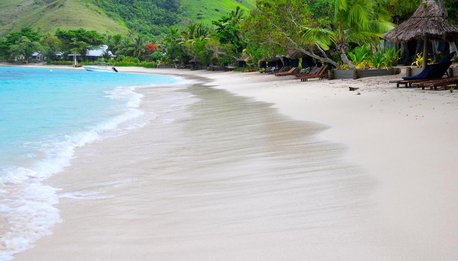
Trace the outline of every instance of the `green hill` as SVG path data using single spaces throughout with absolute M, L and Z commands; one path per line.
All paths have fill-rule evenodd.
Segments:
M 237 6 L 240 6 L 242 9 L 247 10 L 255 7 L 256 0 L 182 0 L 182 7 L 184 11 L 187 15 L 184 21 L 189 20 L 196 22 L 201 22 L 205 24 L 211 24 L 211 21 L 217 19 L 231 11 L 235 10 Z
M 240 6 L 245 10 L 254 6 L 256 0 L 0 0 L 0 35 L 26 27 L 31 27 L 42 32 L 54 32 L 57 28 L 68 29 L 82 28 L 97 31 L 101 33 L 117 33 L 126 34 L 130 31 L 143 34 L 156 35 L 166 31 L 169 26 L 186 23 L 190 21 L 199 22 L 210 24 L 212 19 L 216 19 Z
M 13 31 L 17 31 L 25 27 L 31 27 L 42 32 L 54 32 L 56 28 L 68 29 L 77 28 L 84 28 L 90 30 L 95 30 L 102 33 L 116 32 L 123 33 L 128 33 L 127 27 L 107 16 L 104 11 L 95 5 L 78 0 L 0 0 L 0 34 L 4 34 Z

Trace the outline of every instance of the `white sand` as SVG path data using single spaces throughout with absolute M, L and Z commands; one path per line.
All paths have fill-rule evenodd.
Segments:
M 283 193 L 264 196 L 260 202 L 255 201 L 233 211 L 247 214 L 241 224 L 222 228 L 216 224 L 212 227 L 198 219 L 206 204 L 201 205 L 189 212 L 181 213 L 176 208 L 186 209 L 191 203 L 178 197 L 181 188 L 186 194 L 209 190 L 204 183 L 191 188 L 172 177 L 174 191 L 169 191 L 154 182 L 146 182 L 143 173 L 154 171 L 156 167 L 145 154 L 135 154 L 132 145 L 158 144 L 161 133 L 167 133 L 175 141 L 182 134 L 148 127 L 135 131 L 126 137 L 81 149 L 71 168 L 50 182 L 66 191 L 89 191 L 92 185 L 122 179 L 132 180 L 126 195 L 126 187 L 112 198 L 81 201 L 63 199 L 60 205 L 64 222 L 56 227 L 53 234 L 39 241 L 34 249 L 18 255 L 15 260 L 298 260 L 458 260 L 458 173 L 457 149 L 458 145 L 458 95 L 447 91 L 424 91 L 417 89 L 398 89 L 387 83 L 392 77 L 359 80 L 311 81 L 303 83 L 291 77 L 282 78 L 256 73 L 219 73 L 140 69 L 162 73 L 199 75 L 213 79 L 212 86 L 259 101 L 268 102 L 282 114 L 297 120 L 316 122 L 328 126 L 327 130 L 320 133 L 319 139 L 345 145 L 344 162 L 356 166 L 365 181 L 354 187 L 356 194 L 344 199 L 361 199 L 364 207 L 349 206 L 343 216 L 359 213 L 353 220 L 339 221 L 340 212 L 333 210 L 326 214 L 338 221 L 330 225 L 314 224 L 314 220 L 304 220 L 308 227 L 304 229 L 294 207 L 279 206 L 283 211 L 275 214 L 295 217 L 288 228 L 255 230 L 258 223 L 248 221 L 251 214 L 263 214 L 255 210 L 268 200 L 284 203 L 289 197 Z M 247 199 L 218 198 L 208 206 L 225 208 L 214 214 L 218 217 L 203 220 L 235 222 L 227 206 Z M 223 177 L 231 178 L 234 173 L 224 168 L 207 169 L 194 173 L 193 164 L 183 162 L 182 172 L 206 175 L 219 171 Z M 142 202 L 138 195 L 149 194 L 158 196 L 157 202 Z M 265 221 L 265 226 L 275 227 L 280 219 L 274 218 Z M 132 150 L 129 164 L 121 165 L 128 150 Z M 349 86 L 361 88 L 357 92 L 348 92 Z M 90 176 L 89 173 L 104 173 L 104 176 Z M 331 199 L 337 201 L 350 191 Z M 163 196 L 173 192 L 176 198 Z M 249 165 L 248 170 L 255 170 L 257 166 Z M 298 191 L 296 196 L 307 196 Z M 358 194 L 358 190 L 371 192 Z M 261 166 L 266 166 L 269 162 L 262 162 Z M 130 71 L 141 70 L 133 67 Z M 248 193 L 240 188 L 240 193 Z

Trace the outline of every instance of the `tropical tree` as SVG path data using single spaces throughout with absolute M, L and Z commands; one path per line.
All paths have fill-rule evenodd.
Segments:
M 210 35 L 210 29 L 202 24 L 191 24 L 186 27 L 183 31 L 181 35 L 181 43 L 184 47 L 184 52 L 191 57 L 198 60 L 200 62 L 205 65 L 209 64 L 211 60 L 211 54 L 207 51 L 206 46 L 208 42 Z
M 212 22 L 215 27 L 215 35 L 219 40 L 221 44 L 226 44 L 230 43 L 235 49 L 235 51 L 241 53 L 246 46 L 246 43 L 242 39 L 240 23 L 243 19 L 244 15 L 244 11 L 239 7 L 238 7 L 228 15 L 230 16 L 224 16 L 217 20 Z
M 86 55 L 87 50 L 98 47 L 104 43 L 104 37 L 95 31 L 88 31 L 82 28 L 75 30 L 68 30 L 68 31 L 57 29 L 55 36 L 61 41 L 62 49 L 67 50 L 71 50 L 76 53 L 83 55 Z
M 134 38 L 134 39 L 131 43 L 128 49 L 134 58 L 135 57 L 139 58 L 141 57 L 146 53 L 147 49 L 146 42 L 147 42 L 145 38 L 143 36 L 139 35 Z
M 30 57 L 31 57 L 34 52 L 40 52 L 42 51 L 42 47 L 40 43 L 36 41 L 34 41 L 25 36 L 21 36 L 21 38 L 14 44 L 10 46 L 10 52 L 11 58 L 28 63 Z
M 128 42 L 127 38 L 123 36 L 120 34 L 116 34 L 114 35 L 108 35 L 106 38 L 106 43 L 108 47 L 109 52 L 110 51 L 114 54 L 121 54 L 120 51 L 122 51 L 126 46 L 126 42 Z
M 41 42 L 43 47 L 43 52 L 45 56 L 49 59 L 54 60 L 56 57 L 56 53 L 60 51 L 61 45 L 61 44 L 60 40 L 56 37 L 52 35 L 48 34 L 49 35 L 44 36 Z
M 254 50 L 257 57 L 261 53 L 268 55 L 274 55 L 280 53 L 286 53 L 290 48 L 301 52 L 324 63 L 329 63 L 337 67 L 338 63 L 328 57 L 327 51 L 330 47 L 332 43 L 332 32 L 326 26 L 325 20 L 321 19 L 314 19 L 313 15 L 310 10 L 309 1 L 297 0 L 258 0 L 256 9 L 252 11 L 250 16 L 244 22 L 242 26 L 244 33 L 249 40 L 247 51 Z
M 332 40 L 335 44 L 342 60 L 346 64 L 351 68 L 355 67 L 353 63 L 348 59 L 347 54 L 349 44 L 356 44 L 360 45 L 366 43 L 371 43 L 375 44 L 379 43 L 381 36 L 392 28 L 389 16 L 381 5 L 377 1 L 371 0 L 336 0 L 334 17 L 332 26 L 334 33 L 330 35 Z
M 40 42 L 42 36 L 38 33 L 30 28 L 24 28 L 18 32 L 14 32 L 10 33 L 4 37 L 0 44 L 0 54 L 3 58 L 16 60 L 28 62 L 28 60 L 34 52 L 40 52 L 43 50 L 42 46 Z
M 162 45 L 165 50 L 165 55 L 164 60 L 165 58 L 166 62 L 171 63 L 176 59 L 181 63 L 185 63 L 186 61 L 190 59 L 184 50 L 183 43 L 182 35 L 177 27 L 171 27 L 165 36 L 163 40 L 163 44 Z

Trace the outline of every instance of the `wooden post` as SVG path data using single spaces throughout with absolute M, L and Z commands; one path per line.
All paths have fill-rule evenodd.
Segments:
M 423 69 L 426 68 L 428 60 L 428 38 L 426 35 L 424 38 L 423 58 Z
M 353 77 L 351 78 L 355 79 L 358 79 L 359 77 L 358 73 L 358 69 L 354 68 L 353 71 Z
M 409 76 L 407 77 L 412 76 L 412 68 L 410 67 L 406 67 L 406 76 Z

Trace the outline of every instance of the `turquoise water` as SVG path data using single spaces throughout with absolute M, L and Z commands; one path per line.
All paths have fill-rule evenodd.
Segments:
M 130 74 L 65 70 L 34 69 L 9 67 L 0 67 L 0 156 L 0 168 L 20 160 L 26 160 L 37 156 L 34 152 L 41 151 L 47 142 L 56 142 L 61 141 L 70 135 L 89 130 L 107 119 L 116 117 L 126 111 L 126 99 L 132 97 L 114 97 L 112 92 L 116 87 L 127 86 L 145 86 L 153 84 L 173 83 L 173 79 L 169 77 L 143 74 Z
M 28 247 L 35 237 L 47 233 L 47 229 L 54 223 L 58 222 L 58 212 L 53 206 L 57 202 L 55 190 L 41 183 L 44 179 L 57 172 L 70 163 L 74 148 L 95 140 L 101 137 L 104 131 L 115 129 L 118 124 L 142 114 L 138 107 L 142 96 L 134 92 L 133 88 L 176 83 L 176 79 L 168 76 L 103 72 L 89 72 L 81 70 L 67 70 L 8 67 L 0 67 L 0 216 L 12 226 L 6 235 L 0 235 L 0 248 L 8 250 L 0 254 L 0 260 L 9 260 L 13 254 Z M 40 223 L 34 225 L 35 220 Z

